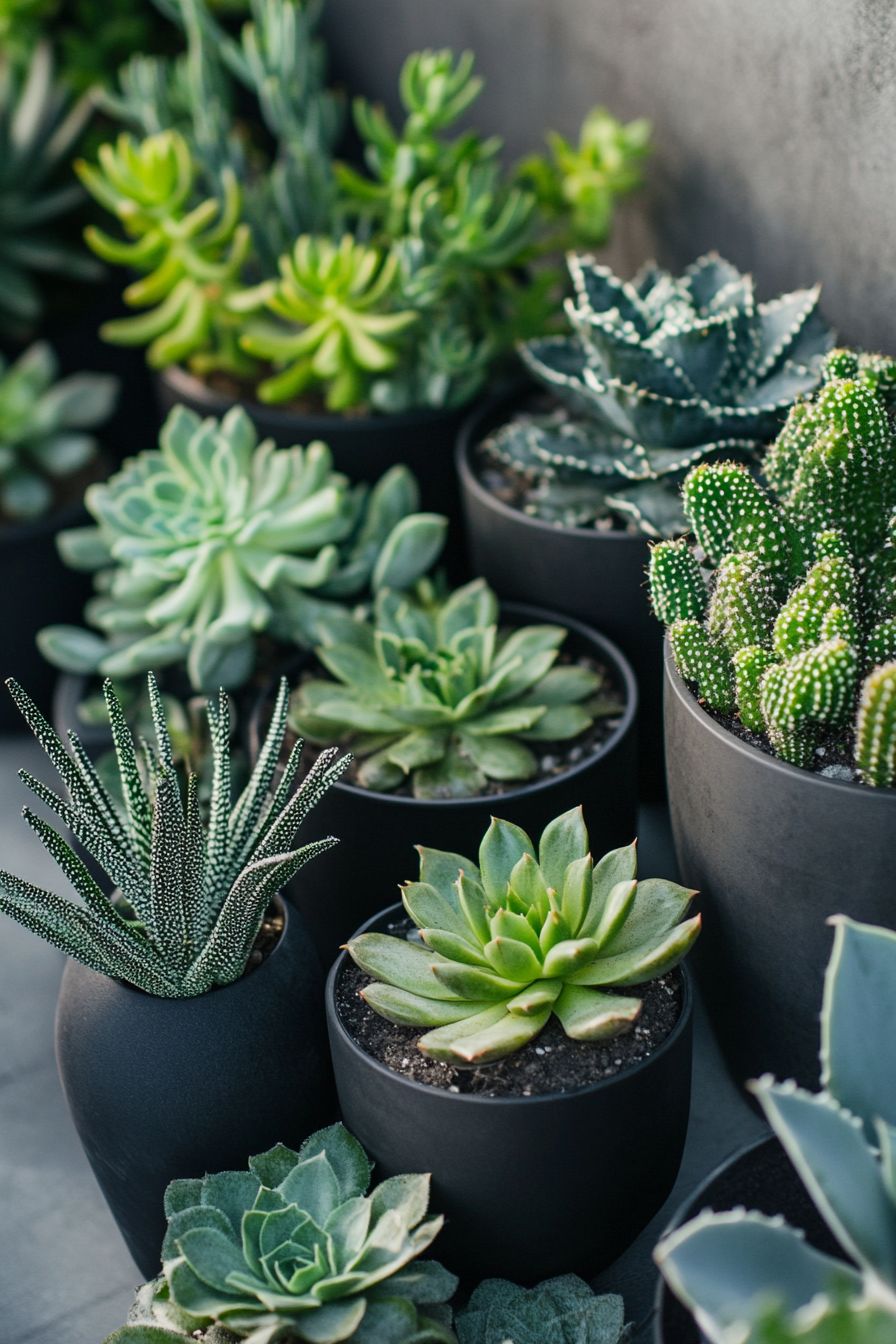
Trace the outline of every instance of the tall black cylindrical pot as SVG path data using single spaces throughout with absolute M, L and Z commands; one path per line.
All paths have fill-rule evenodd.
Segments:
M 768 1071 L 815 1091 L 819 1082 L 818 1029 L 824 974 L 833 941 L 827 917 L 841 912 L 861 921 L 896 928 L 896 789 L 875 789 L 828 778 L 791 766 L 741 741 L 707 715 L 681 680 L 667 649 L 665 693 L 667 774 L 672 825 L 682 882 L 699 890 L 697 903 L 704 913 L 703 933 L 692 961 L 717 1035 L 733 1075 L 740 1082 Z
M 475 448 L 493 429 L 510 419 L 527 395 L 519 390 L 497 394 L 468 417 L 458 437 L 456 457 L 472 572 L 485 577 L 501 598 L 531 602 L 581 620 L 603 632 L 619 646 L 632 664 L 640 690 L 639 743 L 639 786 L 643 799 L 663 797 L 664 787 L 662 748 L 662 626 L 650 609 L 646 579 L 648 540 L 644 534 L 557 526 L 532 517 L 498 499 L 482 485 L 473 466 Z
M 335 987 L 346 957 L 344 952 L 331 970 L 327 984 L 327 1024 L 343 1121 L 376 1163 L 382 1177 L 406 1171 L 432 1173 L 432 1208 L 447 1218 L 438 1242 L 438 1257 L 450 1270 L 471 1281 L 498 1275 L 526 1285 L 570 1271 L 589 1279 L 621 1254 L 666 1201 L 678 1174 L 689 1118 L 692 1033 L 692 988 L 688 968 L 682 967 L 682 1012 L 674 1030 L 650 1057 L 611 1078 L 566 1092 L 530 1097 L 485 1097 L 451 1092 L 412 1081 L 373 1059 L 350 1036 L 337 1013 Z M 367 923 L 359 932 L 383 931 L 405 912 L 398 904 Z
M 518 624 L 563 622 L 570 630 L 568 641 L 608 666 L 617 684 L 623 687 L 627 703 L 617 726 L 597 752 L 550 779 L 534 782 L 496 796 L 467 799 L 423 800 L 377 792 L 340 781 L 330 788 L 314 809 L 316 833 L 337 835 L 341 843 L 314 861 L 313 869 L 303 870 L 288 884 L 285 895 L 299 907 L 313 936 L 324 966 L 328 966 L 352 931 L 393 899 L 400 884 L 417 876 L 418 857 L 413 846 L 424 845 L 475 857 L 493 814 L 515 823 L 536 838 L 552 818 L 581 803 L 594 855 L 631 842 L 635 835 L 637 804 L 636 758 L 637 686 L 628 662 L 610 641 L 576 621 L 521 604 L 504 603 L 501 615 Z M 260 726 L 257 714 L 253 742 L 260 740 Z
M 323 978 L 319 961 L 298 913 L 289 911 L 280 944 L 257 969 L 231 985 L 185 1000 L 152 997 L 69 960 L 65 969 L 56 1016 L 56 1054 L 63 1089 L 80 1138 L 100 1186 L 138 1268 L 147 1280 L 158 1273 L 165 1225 L 163 1194 L 170 1180 L 245 1167 L 249 1157 L 281 1142 L 296 1148 L 307 1135 L 335 1118 L 332 1074 L 324 1029 Z

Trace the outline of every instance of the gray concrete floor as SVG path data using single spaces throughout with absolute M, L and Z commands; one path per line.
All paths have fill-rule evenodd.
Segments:
M 53 1049 L 53 1015 L 64 957 L 6 917 L 0 915 L 0 1344 L 98 1344 L 125 1319 L 139 1276 L 99 1192 L 68 1115 L 57 1077 Z M 626 1254 L 594 1283 L 599 1290 L 623 1293 L 629 1319 L 642 1321 L 650 1310 L 654 1281 L 649 1250 L 676 1207 L 702 1176 L 732 1151 L 762 1133 L 764 1128 L 726 1076 L 703 1011 L 698 1008 L 691 1126 L 678 1183 L 666 1206 Z M 0 738 L 0 867 L 62 893 L 66 884 L 19 814 L 29 795 L 15 775 L 22 765 L 52 784 L 55 775 L 33 740 Z M 675 868 L 667 815 L 663 807 L 648 807 L 641 812 L 641 876 L 674 876 Z

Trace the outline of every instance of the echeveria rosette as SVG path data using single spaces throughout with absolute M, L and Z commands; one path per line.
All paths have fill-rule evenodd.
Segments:
M 896 1150 L 896 1062 L 890 1026 L 896 1007 L 896 935 L 888 929 L 861 924 L 839 915 L 829 921 L 835 925 L 834 947 L 826 973 L 821 1023 L 821 1092 L 813 1094 L 767 1076 L 749 1085 L 844 1255 L 842 1260 L 810 1248 L 802 1232 L 777 1219 L 741 1209 L 718 1213 L 705 1212 L 660 1240 L 654 1256 L 671 1289 L 692 1311 L 711 1344 L 726 1344 L 733 1339 L 749 1344 L 829 1344 L 842 1340 L 855 1344 L 885 1344 L 896 1336 L 896 1186 L 893 1179 Z
M 271 1344 L 279 1339 L 329 1344 L 348 1339 L 360 1344 L 454 1344 L 448 1303 L 458 1281 L 437 1262 L 416 1259 L 433 1241 L 444 1223 L 441 1216 L 426 1217 L 429 1195 L 429 1175 L 399 1175 L 383 1181 L 368 1194 L 372 1166 L 359 1143 L 339 1123 L 310 1136 L 297 1153 L 281 1144 L 249 1160 L 249 1169 L 171 1182 L 164 1196 L 168 1227 L 162 1249 L 163 1275 L 140 1291 L 128 1325 L 116 1332 L 106 1344 L 166 1344 L 172 1330 L 188 1336 L 214 1323 L 251 1344 Z
M 308 679 L 293 694 L 290 723 L 311 741 L 351 743 L 354 754 L 364 758 L 357 780 L 365 787 L 390 792 L 410 778 L 415 798 L 468 797 L 483 793 L 488 780 L 525 780 L 536 773 L 537 761 L 528 742 L 572 740 L 587 730 L 598 713 L 619 712 L 619 706 L 600 701 L 601 676 L 580 664 L 553 666 L 568 632 L 560 625 L 533 625 L 501 632 L 497 597 L 481 578 L 453 592 L 444 601 L 422 604 L 413 595 L 384 588 L 377 595 L 373 619 L 334 625 L 330 639 L 324 621 L 319 627 L 326 638 L 317 651 L 320 661 L 336 680 Z
M 430 1028 L 417 1043 L 425 1055 L 452 1063 L 483 1064 L 505 1057 L 532 1041 L 555 1013 L 569 1038 L 586 1042 L 607 1039 L 630 1030 L 642 1007 L 640 998 L 605 990 L 639 984 L 668 972 L 684 958 L 700 931 L 700 915 L 681 922 L 695 893 L 659 878 L 638 883 L 635 845 L 612 851 L 593 866 L 581 807 L 555 818 L 543 831 L 537 851 L 525 831 L 494 817 L 480 847 L 478 864 L 460 855 L 420 847 L 420 880 L 402 887 L 403 905 L 419 930 L 424 945 L 377 932 L 358 935 L 346 945 L 351 957 L 376 981 L 360 992 L 375 1012 L 396 1023 Z
M 143 452 L 102 485 L 90 486 L 84 499 L 98 526 L 62 532 L 58 545 L 64 560 L 75 568 L 97 571 L 98 595 L 87 605 L 86 618 L 102 635 L 67 626 L 47 627 L 38 638 L 47 659 L 68 671 L 124 678 L 185 660 L 195 689 L 241 686 L 253 668 L 257 634 L 263 630 L 285 643 L 310 643 L 317 618 L 331 600 L 361 593 L 375 574 L 385 583 L 393 567 L 412 582 L 432 564 L 443 544 L 446 522 L 440 515 L 414 514 L 418 498 L 416 483 L 405 467 L 393 467 L 370 493 L 332 470 L 332 454 L 323 442 L 279 450 L 270 439 L 259 444 L 253 424 L 241 406 L 233 407 L 220 422 L 174 407 L 160 433 L 160 450 Z
M 477 1286 L 464 1309 L 456 1315 L 455 1328 L 460 1344 L 492 1344 L 496 1341 L 512 1340 L 514 1344 L 563 1344 L 567 1340 L 585 1341 L 589 1344 L 625 1344 L 632 1336 L 633 1326 L 625 1326 L 623 1298 L 615 1294 L 595 1294 L 585 1281 L 572 1273 L 545 1280 L 529 1290 L 503 1279 L 487 1279 Z

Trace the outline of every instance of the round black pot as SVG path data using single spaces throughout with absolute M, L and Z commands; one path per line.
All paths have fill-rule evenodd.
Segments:
M 707 715 L 681 680 L 667 650 L 665 692 L 667 772 L 672 825 L 682 882 L 700 891 L 697 901 L 706 917 L 693 964 L 727 1062 L 738 1083 L 770 1070 L 780 1079 L 794 1077 L 804 1088 L 818 1089 L 818 1027 L 824 975 L 833 939 L 826 918 L 839 912 L 868 923 L 896 927 L 896 790 L 875 789 L 819 776 L 784 763 L 739 740 Z
M 805 1231 L 807 1241 L 818 1250 L 842 1259 L 842 1252 L 817 1210 L 777 1138 L 773 1136 L 758 1140 L 731 1156 L 706 1178 L 677 1211 L 666 1231 L 670 1232 L 695 1217 L 704 1209 L 720 1212 L 740 1206 L 772 1216 L 782 1214 L 788 1223 Z M 660 1275 L 656 1291 L 653 1344 L 701 1344 L 704 1338 L 692 1316 L 668 1288 Z
M 496 796 L 451 800 L 422 800 L 376 792 L 340 781 L 331 787 L 314 809 L 315 833 L 339 836 L 341 843 L 315 860 L 313 869 L 301 870 L 284 891 L 302 912 L 326 968 L 352 932 L 393 898 L 399 884 L 416 877 L 419 862 L 413 846 L 420 844 L 475 857 L 493 814 L 517 824 L 536 839 L 550 820 L 581 803 L 594 855 L 631 842 L 635 834 L 637 803 L 636 758 L 637 686 L 627 661 L 610 641 L 576 621 L 561 618 L 570 631 L 569 643 L 607 664 L 627 697 L 619 724 L 597 752 L 549 780 L 528 784 Z M 556 622 L 556 614 L 520 604 L 504 603 L 501 615 L 520 623 Z M 251 737 L 255 756 L 260 735 L 261 703 L 255 715 Z
M 683 996 L 681 1017 L 670 1035 L 650 1057 L 610 1079 L 563 1093 L 533 1097 L 493 1098 L 453 1093 L 412 1081 L 373 1059 L 350 1037 L 337 1014 L 334 988 L 346 957 L 344 952 L 331 970 L 327 984 L 327 1023 L 343 1121 L 377 1164 L 380 1176 L 419 1171 L 432 1173 L 432 1210 L 447 1217 L 435 1253 L 446 1266 L 471 1282 L 496 1275 L 524 1285 L 572 1271 L 588 1279 L 608 1265 L 635 1239 L 668 1197 L 679 1169 L 689 1117 L 692 1031 L 692 991 L 689 971 L 682 966 Z M 367 923 L 359 932 L 383 930 L 405 911 L 398 904 Z
M 620 647 L 633 666 L 640 690 L 639 783 L 642 798 L 660 798 L 664 793 L 662 749 L 662 626 L 650 609 L 646 580 L 649 540 L 642 534 L 556 526 L 531 517 L 498 499 L 481 484 L 473 465 L 474 448 L 494 429 L 509 420 L 527 394 L 518 390 L 497 394 L 467 418 L 458 438 L 456 457 L 472 572 L 483 575 L 502 598 L 531 602 L 581 620 L 601 630 Z
M 152 997 L 71 961 L 66 965 L 56 1015 L 56 1054 L 63 1089 L 80 1138 L 100 1186 L 138 1268 L 146 1280 L 159 1273 L 161 1245 L 166 1225 L 162 1198 L 170 1180 L 245 1167 L 249 1157 L 281 1142 L 296 1148 L 309 1133 L 335 1119 L 332 1075 L 324 1030 L 323 977 L 316 954 L 298 913 L 287 908 L 287 921 L 279 946 L 257 969 L 235 983 L 194 998 L 173 1000 Z

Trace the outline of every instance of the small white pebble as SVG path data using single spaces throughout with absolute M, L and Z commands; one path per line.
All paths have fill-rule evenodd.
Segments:
M 540 1047 L 535 1047 L 535 1053 L 540 1056 L 543 1056 L 545 1052 L 544 1048 Z
M 620 1059 L 616 1059 L 613 1063 L 617 1066 L 621 1066 L 622 1062 L 622 1060 Z
M 454 1093 L 459 1093 L 459 1087 L 455 1085 L 449 1085 L 448 1091 Z
M 402 1061 L 402 1067 L 407 1067 L 409 1064 L 409 1058 L 405 1057 Z

